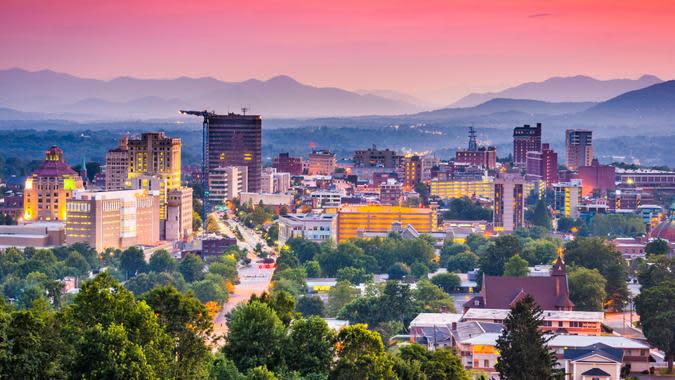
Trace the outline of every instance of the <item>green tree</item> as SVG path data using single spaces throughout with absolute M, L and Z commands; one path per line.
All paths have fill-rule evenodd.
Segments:
M 644 289 L 659 285 L 659 284 L 672 278 L 673 273 L 675 273 L 675 259 L 672 259 L 665 257 L 658 256 L 653 258 L 653 262 L 649 263 L 645 262 L 641 263 L 638 269 L 638 280 L 642 287 Z
M 76 377 L 110 378 L 120 374 L 121 378 L 164 378 L 168 376 L 170 364 L 173 360 L 171 338 L 163 329 L 155 313 L 144 301 L 136 302 L 132 294 L 107 273 L 102 273 L 92 280 L 84 283 L 73 302 L 64 312 L 63 320 L 65 320 L 68 339 L 74 347 L 68 370 Z
M 597 214 L 590 220 L 590 235 L 595 236 L 609 238 L 613 238 L 623 236 L 629 236 L 634 237 L 645 234 L 645 225 L 640 216 L 633 214 Z
M 425 279 L 418 282 L 414 294 L 415 301 L 417 310 L 423 312 L 455 312 L 454 300 L 440 287 L 430 281 L 430 280 Z M 445 274 L 441 274 L 434 277 L 436 277 Z
M 274 369 L 281 367 L 282 363 L 282 351 L 285 334 L 285 329 L 283 324 L 271 307 L 264 303 L 257 301 L 237 306 L 231 313 L 227 321 L 228 331 L 226 342 L 222 349 L 223 353 L 236 364 L 238 369 L 244 372 L 256 367 L 264 365 Z
M 557 257 L 558 246 L 553 242 L 548 240 L 540 239 L 535 240 L 531 239 L 527 239 L 524 245 L 521 257 L 527 260 L 530 265 L 542 265 L 551 264 Z
M 233 361 L 225 357 L 225 355 L 220 351 L 215 357 L 211 366 L 208 378 L 210 380 L 246 380 L 246 377 L 240 373 Z
M 138 273 L 146 272 L 147 266 L 145 259 L 144 252 L 140 248 L 136 247 L 130 247 L 121 252 L 120 257 L 120 268 L 123 272 L 125 274 L 125 278 L 128 279 L 134 276 Z
M 675 274 L 671 273 L 669 279 L 655 286 L 645 289 L 641 289 L 641 294 L 635 299 L 636 310 L 640 317 L 640 323 L 646 337 L 650 344 L 665 352 L 668 365 L 668 373 L 673 373 L 673 362 L 675 355 Z
M 176 260 L 173 258 L 169 252 L 163 249 L 160 249 L 152 254 L 149 261 L 148 270 L 156 272 L 172 272 L 176 270 L 177 266 Z
M 543 199 L 539 199 L 537 202 L 531 217 L 530 222 L 534 225 L 543 227 L 547 229 L 551 229 L 551 219 L 546 205 Z
M 349 282 L 345 281 L 338 281 L 334 287 L 329 290 L 328 295 L 328 313 L 331 317 L 337 315 L 340 310 L 346 305 L 356 298 L 358 290 L 353 288 Z
M 395 379 L 394 364 L 393 360 L 386 355 L 379 333 L 367 329 L 366 325 L 360 324 L 348 326 L 339 331 L 337 338 L 337 353 L 338 359 L 330 378 L 342 380 L 343 379 L 366 379 L 370 380 L 379 379 Z
M 582 267 L 575 267 L 568 275 L 568 281 L 570 294 L 570 298 L 575 305 L 575 309 L 581 311 L 602 311 L 604 302 L 606 298 L 606 294 L 605 290 L 607 281 L 597 269 L 590 269 Z
M 500 357 L 495 366 L 502 380 L 530 380 L 551 379 L 555 374 L 555 368 L 557 361 L 555 355 L 547 346 L 547 340 L 539 329 L 543 322 L 541 309 L 529 294 L 514 304 L 504 324 L 504 328 L 497 342 L 496 347 L 500 353 Z
M 453 273 L 441 273 L 432 277 L 431 280 L 432 283 L 440 288 L 447 293 L 451 293 L 459 288 L 461 282 L 460 277 Z
M 246 380 L 279 380 L 275 373 L 271 371 L 265 366 L 258 366 L 252 369 L 247 372 Z
M 346 242 L 338 245 L 337 249 L 326 252 L 319 255 L 318 260 L 321 266 L 323 274 L 330 277 L 336 276 L 338 270 L 345 267 L 359 267 L 360 265 L 359 259 L 363 257 L 364 251 L 353 243 L 351 242 Z
M 345 267 L 338 270 L 336 277 L 338 281 L 343 280 L 348 281 L 353 284 L 356 285 L 363 283 L 372 278 L 372 274 L 367 274 L 363 268 Z
M 447 261 L 447 271 L 452 272 L 465 273 L 476 268 L 479 262 L 479 258 L 476 254 L 467 251 L 458 254 L 454 256 L 449 257 Z
M 521 277 L 525 277 L 529 275 L 528 263 L 526 260 L 517 255 L 515 255 L 508 260 L 504 266 L 504 276 Z
M 84 276 L 92 269 L 88 262 L 83 255 L 76 251 L 72 251 L 65 260 L 64 264 L 68 267 L 74 270 L 73 274 L 79 277 Z
M 296 311 L 300 313 L 305 317 L 314 316 L 324 316 L 326 312 L 324 303 L 319 296 L 303 296 L 298 299 L 296 306 Z
M 657 239 L 649 242 L 645 247 L 645 251 L 647 254 L 662 255 L 667 255 L 670 251 L 670 247 L 669 243 L 665 240 L 661 239 Z
M 308 279 L 309 278 L 316 278 L 321 277 L 321 271 L 320 264 L 316 261 L 312 260 L 310 261 L 306 261 L 303 265 L 306 271 Z
M 190 283 L 201 280 L 204 276 L 204 264 L 201 258 L 195 255 L 191 254 L 187 254 L 185 258 L 180 262 L 179 266 L 179 270 L 182 275 L 186 281 Z
M 410 275 L 411 270 L 409 266 L 401 262 L 397 262 L 392 265 L 388 270 L 389 279 L 394 280 L 400 280 Z
M 504 270 L 504 266 L 509 259 L 515 255 L 520 255 L 522 251 L 522 246 L 520 240 L 516 237 L 512 235 L 503 235 L 494 239 L 489 243 L 483 246 L 479 251 L 479 265 L 483 273 L 488 275 L 499 276 L 503 275 Z
M 207 376 L 210 362 L 210 352 L 204 341 L 211 338 L 212 328 L 212 321 L 206 308 L 200 301 L 190 294 L 182 294 L 172 287 L 156 287 L 142 297 L 154 311 L 164 329 L 174 339 L 173 350 L 175 359 L 171 367 L 171 377 L 180 379 L 195 378 L 203 378 Z
M 607 281 L 606 286 L 606 291 L 610 307 L 616 310 L 621 310 L 628 297 L 628 291 L 626 283 L 626 266 L 625 261 L 613 245 L 603 238 L 592 237 L 590 238 L 578 238 L 570 242 L 565 245 L 565 260 L 568 265 L 581 266 L 591 269 L 597 269 Z
M 201 302 L 206 303 L 212 301 L 219 303 L 222 303 L 227 301 L 229 297 L 227 290 L 223 281 L 210 276 L 202 280 L 193 282 L 190 286 L 190 288 L 195 295 Z
M 303 375 L 312 374 L 323 374 L 328 375 L 335 353 L 334 351 L 336 338 L 335 333 L 331 330 L 323 319 L 316 316 L 308 317 L 295 320 L 291 323 L 288 336 L 288 343 L 287 348 L 284 352 L 289 369 L 297 371 Z

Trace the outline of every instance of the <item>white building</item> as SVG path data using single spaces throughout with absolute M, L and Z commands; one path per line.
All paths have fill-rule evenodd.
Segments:
M 209 200 L 212 205 L 222 204 L 231 199 L 236 198 L 243 192 L 248 192 L 248 167 L 244 166 L 229 166 L 225 167 L 220 167 L 210 170 L 208 178 L 209 186 Z
M 261 193 L 285 193 L 290 189 L 290 185 L 291 177 L 290 173 L 277 172 L 275 168 L 265 168 L 261 176 Z
M 578 219 L 580 215 L 580 209 L 582 198 L 582 185 L 581 180 L 574 180 L 567 182 L 557 183 L 553 185 L 554 195 L 554 209 L 562 216 L 574 219 Z
M 311 192 L 310 196 L 314 200 L 317 207 L 326 208 L 339 207 L 341 204 L 341 200 L 346 194 L 342 191 L 338 191 L 320 190 Z
M 321 242 L 329 239 L 336 240 L 337 226 L 337 214 L 328 214 L 317 212 L 311 212 L 304 214 L 289 214 L 279 217 L 279 243 L 283 245 L 289 239 L 295 237 L 302 238 L 316 242 Z

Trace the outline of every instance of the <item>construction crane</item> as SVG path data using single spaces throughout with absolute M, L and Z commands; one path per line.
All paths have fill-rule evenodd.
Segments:
M 208 145 L 208 132 L 209 118 L 216 115 L 214 112 L 208 112 L 207 110 L 201 111 L 180 110 L 180 114 L 199 116 L 203 117 L 203 146 L 202 169 L 203 204 L 202 207 L 202 237 L 205 238 L 207 231 L 207 218 L 209 193 L 209 189 L 207 175 Z

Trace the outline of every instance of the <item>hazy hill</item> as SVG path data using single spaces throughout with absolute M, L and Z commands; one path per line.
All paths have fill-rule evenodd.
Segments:
M 675 80 L 670 80 L 638 90 L 628 92 L 596 105 L 574 116 L 580 120 L 603 121 L 607 122 L 625 124 L 636 124 L 651 123 L 666 124 L 672 127 L 675 126 Z M 675 132 L 674 128 L 669 132 Z
M 598 80 L 587 76 L 579 75 L 571 77 L 554 77 L 541 82 L 529 82 L 497 92 L 479 93 L 472 93 L 452 104 L 452 107 L 469 107 L 478 105 L 495 98 L 529 99 L 553 102 L 571 102 L 604 101 L 626 92 L 644 88 L 663 81 L 652 75 L 644 75 L 636 80 L 626 79 Z
M 20 69 L 0 70 L 0 105 L 22 111 L 31 112 L 70 113 L 97 115 L 103 118 L 163 118 L 176 116 L 178 108 L 214 109 L 219 112 L 237 111 L 243 106 L 251 107 L 251 112 L 259 113 L 268 117 L 293 117 L 348 116 L 374 114 L 388 115 L 417 112 L 423 109 L 406 102 L 369 94 L 362 95 L 336 88 L 322 88 L 302 84 L 287 76 L 278 76 L 265 81 L 253 79 L 242 82 L 225 82 L 212 78 L 142 79 L 122 77 L 107 81 L 81 78 L 47 70 L 31 72 Z

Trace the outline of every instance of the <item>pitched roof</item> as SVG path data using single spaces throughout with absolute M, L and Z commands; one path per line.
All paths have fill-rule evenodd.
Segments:
M 572 361 L 576 361 L 594 355 L 599 355 L 615 362 L 622 362 L 623 358 L 623 349 L 614 348 L 602 343 L 597 343 L 586 347 L 570 349 L 565 349 L 564 354 L 564 358 Z
M 488 276 L 484 276 L 482 293 L 485 308 L 506 309 L 510 309 L 513 303 L 522 297 L 522 293 L 526 293 L 532 296 L 542 309 L 547 310 L 554 310 L 562 308 L 570 308 L 574 305 L 569 299 L 569 294 L 566 280 L 566 276 L 530 277 Z
M 583 373 L 582 372 L 582 376 L 611 376 L 610 374 L 606 372 L 601 369 L 597 368 L 593 368 L 589 370 Z

